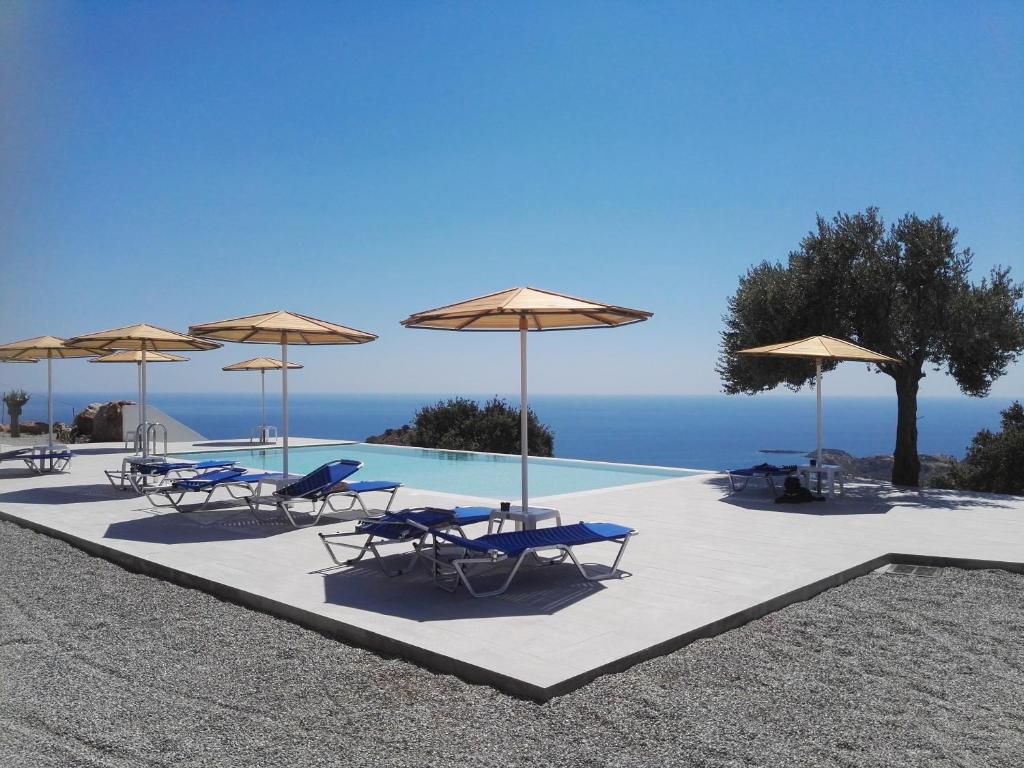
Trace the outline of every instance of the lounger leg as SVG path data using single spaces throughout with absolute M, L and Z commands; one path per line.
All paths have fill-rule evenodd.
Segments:
M 599 573 L 591 575 L 587 571 L 577 558 L 572 547 L 564 547 L 565 552 L 572 560 L 583 577 L 589 581 L 596 581 L 608 579 L 614 577 L 618 571 L 618 567 L 627 545 L 631 537 L 631 533 L 624 538 L 613 563 L 608 573 Z
M 323 505 L 317 510 L 314 506 L 314 511 L 310 513 L 313 519 L 309 522 L 303 523 L 297 522 L 290 509 L 288 503 L 278 503 L 278 508 L 282 510 L 289 521 L 294 527 L 299 528 L 312 527 L 317 525 L 323 512 Z
M 522 564 L 526 556 L 535 550 L 527 550 L 520 554 L 507 577 L 499 588 L 485 592 L 477 592 L 469 581 L 466 571 L 466 565 L 494 562 L 478 558 L 453 560 L 451 564 L 457 573 L 460 580 L 472 596 L 476 598 L 495 596 L 503 593 L 507 590 Z

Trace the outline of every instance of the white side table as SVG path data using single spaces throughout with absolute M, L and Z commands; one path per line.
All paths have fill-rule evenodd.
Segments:
M 816 479 L 820 476 L 824 476 L 829 498 L 834 497 L 835 484 L 838 479 L 840 494 L 844 494 L 844 474 L 842 468 L 838 465 L 832 465 L 824 464 L 819 466 L 802 465 L 797 468 L 798 473 L 805 478 L 807 488 L 812 488 L 812 475 Z
M 496 531 L 500 532 L 505 520 L 512 519 L 516 524 L 516 530 L 535 530 L 539 521 L 547 519 L 554 519 L 557 525 L 561 525 L 560 512 L 556 509 L 530 506 L 525 512 L 521 506 L 512 506 L 507 512 L 500 509 L 492 509 L 488 523 L 488 534 L 494 530 L 494 524 L 497 523 Z

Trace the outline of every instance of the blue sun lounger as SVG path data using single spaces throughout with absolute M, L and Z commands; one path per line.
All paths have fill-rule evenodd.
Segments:
M 202 510 L 208 505 L 215 491 L 222 488 L 227 490 L 230 496 L 235 499 L 248 499 L 257 494 L 260 484 L 266 479 L 281 475 L 277 473 L 265 472 L 248 472 L 240 466 L 207 471 L 188 478 L 175 478 L 167 484 L 141 490 L 156 507 L 171 506 L 178 512 Z M 188 509 L 183 509 L 181 505 L 185 496 L 192 493 L 205 493 L 206 497 L 198 507 L 190 505 Z M 164 498 L 167 503 L 157 503 L 156 498 Z
M 37 474 L 42 474 L 46 472 L 62 472 L 69 469 L 74 454 L 66 448 L 58 447 L 36 446 L 20 457 L 29 469 Z
M 489 521 L 492 509 L 485 507 L 456 507 L 452 509 L 425 507 L 391 512 L 360 520 L 353 531 L 338 533 L 318 534 L 333 562 L 338 566 L 351 565 L 361 560 L 368 553 L 372 553 L 381 570 L 388 576 L 395 576 L 412 571 L 419 558 L 419 551 L 429 531 L 454 529 L 464 536 L 463 527 L 475 523 Z M 385 565 L 379 547 L 396 544 L 412 544 L 414 550 L 406 566 L 390 572 Z M 339 560 L 334 551 L 333 547 L 343 547 L 358 551 L 356 556 L 347 560 Z M 363 539 L 362 543 L 349 543 L 342 540 L 349 537 L 359 537 Z
M 773 493 L 777 492 L 775 485 L 775 478 L 784 478 L 795 473 L 797 469 L 796 465 L 778 466 L 767 463 L 746 468 L 731 470 L 727 472 L 730 481 L 731 493 L 736 493 L 744 490 L 752 478 L 764 479 Z
M 1 452 L 0 453 L 0 462 L 6 461 L 23 459 L 26 455 L 32 451 L 32 447 L 25 447 Z
M 469 539 L 441 530 L 429 530 L 419 526 L 433 537 L 433 547 L 421 547 L 421 555 L 433 563 L 435 583 L 453 593 L 461 582 L 473 597 L 487 597 L 505 593 L 526 557 L 543 551 L 560 550 L 564 556 L 554 559 L 540 559 L 543 564 L 559 562 L 566 557 L 571 558 L 584 579 L 592 582 L 617 576 L 619 564 L 629 540 L 637 532 L 631 528 L 611 523 L 582 523 L 529 530 L 489 534 L 475 539 Z M 573 551 L 574 547 L 603 542 L 619 543 L 620 547 L 610 570 L 605 573 L 590 574 L 581 564 Z M 484 592 L 478 591 L 471 582 L 467 570 L 479 565 L 489 566 L 507 560 L 514 560 L 513 568 L 503 583 L 496 589 Z
M 162 457 L 149 456 L 144 458 L 140 456 L 131 456 L 124 459 L 120 470 L 104 470 L 108 480 L 115 488 L 124 490 L 130 485 L 136 492 L 143 493 L 148 478 L 157 478 L 166 481 L 173 477 L 181 477 L 188 473 L 196 474 L 214 469 L 224 469 L 234 467 L 238 462 L 231 460 L 204 460 L 200 461 L 178 460 L 170 461 Z
M 0 452 L 0 461 L 22 460 L 29 469 L 38 474 L 48 471 L 63 471 L 69 467 L 73 454 L 65 448 L 61 447 L 52 449 L 45 446 L 29 446 Z
M 346 479 L 363 467 L 362 462 L 345 459 L 338 459 L 325 464 L 296 481 L 280 488 L 269 496 L 254 496 L 246 500 L 253 512 L 257 512 L 260 505 L 266 504 L 280 509 L 295 528 L 315 526 L 326 511 L 337 513 L 351 510 L 358 503 L 362 513 L 358 517 L 364 517 L 370 514 L 362 498 L 363 493 L 381 492 L 391 494 L 384 511 L 389 510 L 401 483 L 390 481 L 374 481 L 347 483 Z M 312 508 L 306 513 L 312 519 L 307 522 L 299 522 L 293 514 L 292 506 L 310 503 Z M 348 498 L 348 506 L 338 508 L 334 503 L 334 498 Z

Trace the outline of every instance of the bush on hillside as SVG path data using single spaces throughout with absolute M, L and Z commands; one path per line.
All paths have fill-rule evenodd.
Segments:
M 462 397 L 440 401 L 434 405 L 421 408 L 416 414 L 413 424 L 394 429 L 389 429 L 380 435 L 368 437 L 367 442 L 432 448 L 514 454 L 520 453 L 520 410 L 496 397 L 483 404 Z M 553 456 L 554 435 L 548 426 L 540 423 L 532 408 L 528 413 L 528 451 L 531 456 Z
M 1001 431 L 996 434 L 985 428 L 974 437 L 964 460 L 953 465 L 949 472 L 932 480 L 932 487 L 981 491 L 1008 494 L 1024 494 L 1024 407 L 1017 401 L 1001 413 Z

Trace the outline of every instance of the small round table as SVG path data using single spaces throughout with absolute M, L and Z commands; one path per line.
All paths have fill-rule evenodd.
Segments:
M 841 496 L 844 492 L 844 476 L 842 468 L 838 465 L 822 464 L 824 465 L 811 465 L 807 464 L 798 466 L 797 470 L 800 475 L 805 478 L 807 487 L 811 489 L 812 483 L 812 475 L 819 479 L 823 474 L 826 482 L 828 494 L 830 498 L 834 496 L 835 483 L 838 480 Z
M 507 512 L 500 509 L 492 509 L 488 523 L 488 533 L 492 532 L 495 523 L 498 523 L 496 530 L 500 532 L 505 520 L 510 519 L 516 522 L 516 530 L 535 530 L 539 521 L 547 519 L 554 519 L 557 525 L 561 525 L 560 513 L 557 509 L 531 506 L 524 512 L 521 506 L 514 505 Z

